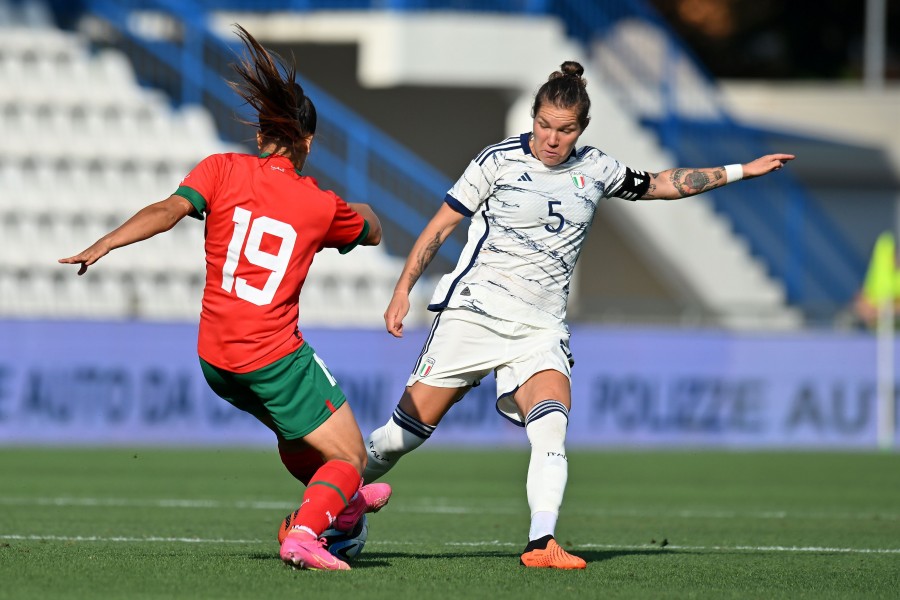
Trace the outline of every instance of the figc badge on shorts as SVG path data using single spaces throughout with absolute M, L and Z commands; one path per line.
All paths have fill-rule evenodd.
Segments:
M 435 359 L 431 357 L 427 357 L 422 364 L 419 370 L 418 374 L 420 377 L 424 377 L 428 375 L 432 369 L 435 364 Z

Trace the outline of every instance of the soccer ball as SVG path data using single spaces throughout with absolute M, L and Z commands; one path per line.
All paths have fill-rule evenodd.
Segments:
M 330 528 L 323 532 L 321 536 L 326 539 L 326 546 L 330 553 L 345 561 L 357 557 L 361 552 L 367 540 L 368 527 L 365 513 L 350 532 L 345 532 Z M 278 541 L 281 545 L 292 527 L 299 508 L 285 517 L 278 531 Z
M 331 554 L 343 560 L 347 561 L 356 558 L 362 551 L 367 539 L 368 531 L 367 519 L 365 513 L 351 531 L 343 532 L 332 528 L 325 531 L 322 536 L 326 541 L 326 547 Z

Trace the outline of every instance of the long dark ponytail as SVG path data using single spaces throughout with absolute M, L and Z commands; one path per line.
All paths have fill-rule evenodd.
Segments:
M 241 81 L 228 83 L 241 98 L 257 111 L 257 123 L 243 121 L 257 128 L 264 142 L 274 144 L 279 151 L 285 150 L 298 170 L 305 161 L 306 140 L 315 134 L 317 122 L 317 113 L 312 101 L 306 96 L 302 87 L 295 81 L 296 69 L 276 53 L 268 51 L 242 26 L 235 25 L 236 32 L 246 48 L 248 56 L 242 56 L 237 64 L 231 65 Z

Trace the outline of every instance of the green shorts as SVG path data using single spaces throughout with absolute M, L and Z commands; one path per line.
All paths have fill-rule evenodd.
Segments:
M 299 439 L 312 432 L 323 423 L 346 401 L 346 397 L 322 361 L 305 341 L 298 350 L 266 366 L 248 373 L 234 373 L 214 366 L 200 358 L 201 368 L 208 383 L 215 393 L 238 408 L 251 414 L 266 424 L 273 423 L 277 434 L 286 439 Z

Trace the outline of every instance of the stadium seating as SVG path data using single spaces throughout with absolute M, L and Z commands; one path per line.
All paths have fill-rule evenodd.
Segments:
M 77 35 L 57 28 L 40 2 L 15 3 L 0 0 L 0 149 L 0 238 L 6 258 L 0 266 L 0 317 L 196 320 L 205 272 L 202 223 L 188 218 L 171 231 L 135 246 L 118 249 L 82 278 L 76 278 L 71 267 L 59 266 L 55 260 L 81 250 L 143 206 L 168 196 L 191 167 L 209 153 L 246 150 L 220 141 L 213 120 L 204 108 L 189 105 L 174 110 L 162 93 L 140 87 L 126 56 L 110 48 L 94 51 Z M 381 249 L 363 248 L 346 257 L 324 250 L 316 261 L 303 294 L 303 324 L 378 326 L 403 261 L 389 257 Z M 425 317 L 411 314 L 411 324 Z

